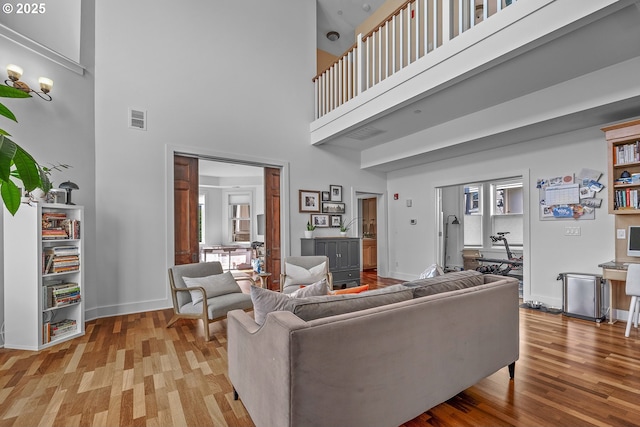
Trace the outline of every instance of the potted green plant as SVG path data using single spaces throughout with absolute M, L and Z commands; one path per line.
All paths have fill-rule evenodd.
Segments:
M 304 232 L 305 238 L 312 238 L 313 236 L 313 231 L 315 230 L 316 226 L 311 224 L 308 220 L 306 227 L 306 229 Z
M 0 128 L 0 192 L 4 205 L 12 215 L 16 213 L 20 205 L 22 195 L 20 188 L 15 181 L 19 181 L 26 192 L 30 192 L 37 188 L 42 187 L 44 171 L 29 153 L 10 139 L 11 134 Z M 0 97 L 7 98 L 30 98 L 29 94 L 9 86 L 0 86 Z M 15 115 L 7 107 L 0 103 L 0 115 L 17 123 Z
M 347 223 L 343 220 L 340 221 L 340 235 L 345 237 L 347 233 L 350 228 L 358 219 L 359 218 L 353 218 L 352 220 Z

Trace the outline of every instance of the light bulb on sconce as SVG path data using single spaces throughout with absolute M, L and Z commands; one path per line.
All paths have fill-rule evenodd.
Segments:
M 47 101 L 52 101 L 52 98 L 49 94 L 53 86 L 53 82 L 51 79 L 44 77 L 39 77 L 39 82 L 41 93 L 32 89 L 25 83 L 19 80 L 23 73 L 23 69 L 15 64 L 9 64 L 6 69 L 8 78 L 4 81 L 5 85 L 13 87 L 26 93 L 33 93 L 37 95 L 41 98 Z

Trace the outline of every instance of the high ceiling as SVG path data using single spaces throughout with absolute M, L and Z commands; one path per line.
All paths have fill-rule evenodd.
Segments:
M 386 1 L 384 0 L 317 0 L 317 47 L 336 56 L 340 56 L 352 46 L 355 42 L 355 29 L 362 23 Z M 334 42 L 327 39 L 326 34 L 330 31 L 335 31 L 340 34 L 340 38 Z

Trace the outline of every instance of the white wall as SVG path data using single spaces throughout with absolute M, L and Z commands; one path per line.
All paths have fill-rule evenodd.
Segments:
M 222 203 L 222 190 L 218 188 L 200 187 L 200 193 L 205 195 L 205 244 L 210 245 L 217 244 L 222 242 L 222 223 L 220 214 Z
M 173 217 L 170 202 L 168 145 L 186 152 L 201 151 L 234 157 L 248 156 L 267 163 L 288 165 L 287 200 L 291 201 L 282 224 L 290 233 L 290 252 L 299 255 L 299 241 L 308 217 L 297 212 L 298 189 L 327 190 L 330 184 L 342 184 L 346 195 L 351 187 L 365 186 L 384 193 L 386 184 L 383 176 L 359 170 L 359 154 L 348 150 L 320 149 L 310 146 L 309 125 L 312 119 L 313 89 L 311 79 L 315 74 L 315 2 L 264 1 L 252 0 L 239 7 L 237 2 L 197 0 L 177 7 L 175 2 L 143 0 L 136 1 L 114 0 L 96 4 L 96 168 L 97 220 L 100 264 L 98 268 L 99 316 L 170 306 L 166 270 L 171 259 Z M 127 129 L 127 109 L 132 106 L 148 111 L 148 132 Z
M 596 127 L 570 133 L 534 140 L 504 148 L 419 166 L 389 174 L 388 194 L 400 193 L 401 201 L 390 201 L 389 213 L 391 258 L 390 263 L 393 277 L 405 279 L 415 278 L 425 266 L 436 261 L 437 236 L 436 231 L 435 188 L 450 185 L 489 179 L 499 176 L 525 176 L 525 225 L 528 217 L 530 227 L 525 233 L 525 299 L 538 300 L 555 307 L 562 306 L 561 283 L 555 279 L 560 272 L 602 273 L 597 264 L 614 259 L 614 219 L 606 212 L 607 198 L 606 190 L 597 195 L 603 199 L 602 208 L 597 210 L 595 220 L 566 220 L 540 221 L 538 214 L 539 197 L 535 179 L 579 172 L 582 167 L 603 171 L 601 182 L 606 182 L 606 144 L 603 133 Z M 581 226 L 581 235 L 576 237 L 564 236 L 564 226 Z M 413 208 L 406 208 L 404 198 L 413 198 Z M 418 217 L 417 226 L 409 225 L 408 217 Z
M 87 310 L 97 307 L 97 297 L 95 285 L 96 254 L 95 249 L 96 232 L 95 223 L 94 134 L 93 93 L 94 71 L 94 50 L 93 43 L 94 11 L 93 0 L 84 0 L 82 14 L 82 27 L 83 41 L 81 47 L 80 63 L 86 67 L 85 75 L 79 75 L 56 63 L 0 36 L 0 68 L 3 73 L 7 64 L 12 63 L 19 65 L 24 69 L 23 81 L 34 88 L 38 87 L 38 77 L 43 75 L 53 79 L 52 102 L 46 102 L 37 97 L 15 100 L 0 98 L 1 102 L 14 112 L 20 122 L 16 123 L 0 118 L 0 127 L 12 134 L 13 140 L 33 155 L 37 161 L 45 166 L 58 163 L 70 164 L 72 168 L 52 174 L 51 178 L 55 187 L 67 180 L 75 182 L 81 188 L 73 192 L 72 197 L 76 204 L 85 206 L 85 223 L 82 228 L 85 241 L 85 258 L 84 262 L 86 287 L 83 296 Z M 3 278 L 0 273 L 0 321 L 4 321 Z M 18 283 L 10 286 L 27 286 L 36 284 Z M 0 270 L 4 271 L 2 257 L 0 255 Z M 0 221 L 0 238 L 2 238 L 2 225 Z M 11 242 L 5 242 L 10 248 Z

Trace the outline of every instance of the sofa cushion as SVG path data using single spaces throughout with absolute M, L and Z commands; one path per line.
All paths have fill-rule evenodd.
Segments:
M 207 299 L 218 296 L 233 293 L 239 293 L 243 292 L 230 272 L 226 272 L 221 274 L 216 274 L 204 277 L 197 277 L 193 278 L 187 277 L 182 277 L 187 287 L 195 287 L 200 286 L 205 289 Z M 192 304 L 195 305 L 203 300 L 203 294 L 198 290 L 192 290 L 190 292 L 192 300 Z
M 251 286 L 251 296 L 254 308 L 254 319 L 259 325 L 263 324 L 268 313 L 274 311 L 291 311 L 303 320 L 307 321 L 320 318 L 362 310 L 411 299 L 413 295 L 411 289 L 399 284 L 380 289 L 355 294 L 312 296 L 304 298 L 292 298 L 285 294 L 264 289 L 255 286 Z
M 402 284 L 413 291 L 413 297 L 416 298 L 456 290 L 467 288 L 484 284 L 484 278 L 482 274 L 476 271 L 469 270 L 467 271 L 453 272 L 438 276 L 424 279 L 420 279 Z
M 337 315 L 376 307 L 412 299 L 412 291 L 400 284 L 356 294 L 332 295 L 325 296 L 309 297 L 304 299 L 296 300 L 293 305 L 293 313 L 305 321 Z
M 316 296 L 327 295 L 329 292 L 329 287 L 325 278 L 319 281 L 310 285 L 304 286 L 304 285 L 295 291 L 287 295 L 292 298 L 302 298 L 312 296 Z

